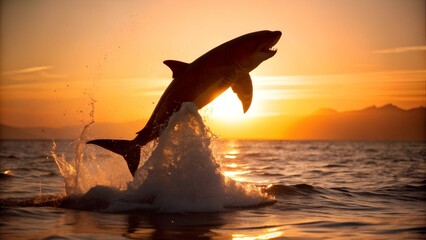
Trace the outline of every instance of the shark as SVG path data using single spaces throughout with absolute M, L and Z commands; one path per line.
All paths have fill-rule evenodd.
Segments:
M 94 144 L 109 150 L 122 156 L 126 161 L 131 174 L 134 177 L 139 165 L 141 148 L 151 141 L 159 137 L 162 131 L 167 125 L 170 118 L 181 106 L 185 102 L 193 102 L 199 110 L 204 107 L 229 88 L 232 88 L 241 102 L 244 113 L 246 113 L 250 107 L 252 101 L 253 89 L 252 81 L 249 73 L 257 67 L 264 61 L 272 57 L 278 52 L 274 47 L 282 35 L 281 31 L 274 31 L 264 30 L 245 34 L 222 44 L 204 54 L 190 63 L 173 60 L 165 60 L 163 63 L 171 69 L 173 79 L 162 95 L 149 119 L 143 129 L 136 133 L 136 137 L 132 140 L 110 139 L 99 139 L 88 141 L 87 144 Z

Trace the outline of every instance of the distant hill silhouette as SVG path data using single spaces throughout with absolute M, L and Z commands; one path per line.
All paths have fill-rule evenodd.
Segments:
M 58 139 L 77 139 L 82 132 L 83 126 L 73 126 L 58 128 L 35 127 L 29 128 L 19 128 L 0 124 L 0 139 L 16 140 L 20 140 L 24 139 L 29 140 Z M 127 138 L 131 137 L 145 125 L 145 121 L 140 122 L 134 121 L 135 122 L 119 123 L 96 123 L 90 127 L 89 133 L 89 137 L 104 138 Z
M 421 107 L 405 110 L 391 104 L 388 104 L 381 107 L 372 106 L 358 111 L 339 112 L 329 109 L 322 109 L 309 116 L 302 118 L 289 128 L 285 135 L 292 139 L 340 140 L 364 140 L 379 141 L 383 140 L 388 141 L 426 141 L 426 107 Z
M 344 112 L 338 112 L 332 109 L 325 108 L 317 110 L 311 115 L 295 120 L 285 120 L 281 117 L 269 118 L 260 118 L 253 122 L 258 129 L 264 127 L 265 133 L 269 131 L 277 132 L 275 138 L 281 138 L 278 132 L 282 133 L 282 139 L 303 140 L 358 140 L 381 141 L 426 141 L 426 107 L 421 107 L 405 110 L 391 104 L 388 104 L 381 107 L 372 106 L 361 110 Z M 77 139 L 81 132 L 83 126 L 74 126 L 59 128 L 19 128 L 0 124 L 0 139 Z M 88 138 L 107 138 L 130 139 L 145 125 L 146 121 L 135 121 L 124 123 L 95 123 L 90 129 Z M 229 125 L 229 131 L 235 132 L 237 128 L 241 128 L 240 132 L 250 133 L 253 126 L 247 123 L 242 123 L 238 126 L 233 125 Z M 287 126 L 289 121 L 294 124 Z M 287 125 L 281 122 L 286 121 Z M 271 126 L 276 126 L 272 129 L 271 130 Z
M 45 128 L 41 127 L 21 128 L 9 126 L 1 124 L 0 127 L 0 138 L 3 139 L 13 140 L 18 139 L 34 140 L 35 139 L 76 139 L 80 131 L 81 133 L 81 128 L 76 126 L 72 127 L 56 128 Z

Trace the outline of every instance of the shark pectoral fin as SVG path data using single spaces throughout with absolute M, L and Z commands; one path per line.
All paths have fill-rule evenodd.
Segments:
M 169 67 L 172 71 L 173 73 L 172 77 L 175 78 L 180 74 L 186 70 L 189 64 L 180 61 L 172 60 L 165 60 L 163 63 Z
M 241 102 L 243 107 L 244 113 L 246 113 L 250 106 L 252 101 L 253 89 L 251 78 L 249 74 L 246 75 L 238 79 L 232 87 L 232 89 L 237 95 Z

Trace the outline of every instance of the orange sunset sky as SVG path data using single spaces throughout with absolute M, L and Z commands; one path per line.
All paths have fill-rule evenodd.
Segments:
M 265 29 L 282 31 L 283 35 L 276 46 L 278 53 L 251 72 L 254 88 L 253 103 L 247 114 L 243 114 L 242 107 L 235 94 L 229 90 L 201 111 L 218 135 L 244 138 L 244 132 L 251 128 L 251 133 L 268 137 L 268 126 L 271 136 L 275 124 L 286 124 L 288 117 L 305 115 L 325 107 L 343 111 L 358 109 L 373 105 L 395 104 L 405 109 L 426 105 L 426 0 L 311 0 L 291 1 L 225 0 L 203 1 L 146 0 L 132 1 L 95 0 L 89 1 L 35 0 L 28 1 L 1 0 L 0 83 L 0 123 L 20 127 L 44 126 L 55 127 L 84 124 L 90 120 L 91 102 L 95 100 L 94 116 L 96 122 L 141 122 L 139 129 L 131 129 L 134 133 L 142 128 L 171 79 L 171 71 L 161 62 L 167 59 L 191 62 L 212 48 L 226 41 L 246 33 Z

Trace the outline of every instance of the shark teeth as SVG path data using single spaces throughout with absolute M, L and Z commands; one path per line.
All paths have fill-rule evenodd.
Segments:
M 272 47 L 262 50 L 262 52 L 273 52 L 273 53 L 278 51 L 276 50 L 278 49 Z

